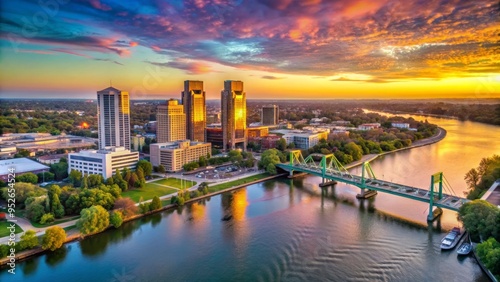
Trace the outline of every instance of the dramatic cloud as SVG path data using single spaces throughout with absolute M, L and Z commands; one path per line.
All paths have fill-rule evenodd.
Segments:
M 500 72 L 500 45 L 499 5 L 497 0 L 406 1 L 382 0 L 323 1 L 319 0 L 262 0 L 254 1 L 232 0 L 150 1 L 91 1 L 71 1 L 53 8 L 44 8 L 32 1 L 7 1 L 2 4 L 2 16 L 0 26 L 4 32 L 0 38 L 14 44 L 24 52 L 59 52 L 94 58 L 97 52 L 127 57 L 141 46 L 148 48 L 160 55 L 168 54 L 170 62 L 154 64 L 183 70 L 190 74 L 200 74 L 214 71 L 210 62 L 237 68 L 326 77 L 340 76 L 344 73 L 354 73 L 371 77 L 361 81 L 378 83 L 415 78 L 440 79 L 444 77 L 464 77 Z M 44 50 L 36 51 L 33 46 L 43 46 Z M 334 81 L 345 81 L 350 79 L 340 77 Z M 280 79 L 270 75 L 262 79 Z

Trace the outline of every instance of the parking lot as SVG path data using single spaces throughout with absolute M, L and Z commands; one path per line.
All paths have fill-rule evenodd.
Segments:
M 257 170 L 254 168 L 239 168 L 236 166 L 230 165 L 225 166 L 216 168 L 211 168 L 204 171 L 198 173 L 194 175 L 197 179 L 215 180 L 222 179 L 226 179 L 238 176 L 244 174 L 248 172 L 253 172 Z

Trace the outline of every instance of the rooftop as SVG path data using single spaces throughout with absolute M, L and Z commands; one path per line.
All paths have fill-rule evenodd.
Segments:
M 14 168 L 16 174 L 33 171 L 47 169 L 49 169 L 49 167 L 27 158 L 16 158 L 14 159 L 0 160 L 0 175 L 5 175 L 11 173 L 9 170 L 10 168 Z

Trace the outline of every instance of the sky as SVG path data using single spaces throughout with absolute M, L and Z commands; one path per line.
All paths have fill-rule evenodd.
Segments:
M 466 98 L 475 99 L 500 97 L 500 2 L 487 0 L 414 1 L 384 0 L 208 0 L 172 1 L 148 0 L 139 1 L 61 0 L 0 1 L 0 98 L 96 98 L 96 92 L 110 85 L 131 94 L 132 99 L 180 98 L 184 80 L 203 80 L 208 99 L 219 98 L 224 80 L 243 80 L 248 99 L 296 99 L 375 98 L 379 99 Z

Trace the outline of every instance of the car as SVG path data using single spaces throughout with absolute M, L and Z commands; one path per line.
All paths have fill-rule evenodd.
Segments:
M 217 169 L 214 169 L 213 172 L 217 173 L 218 172 Z

